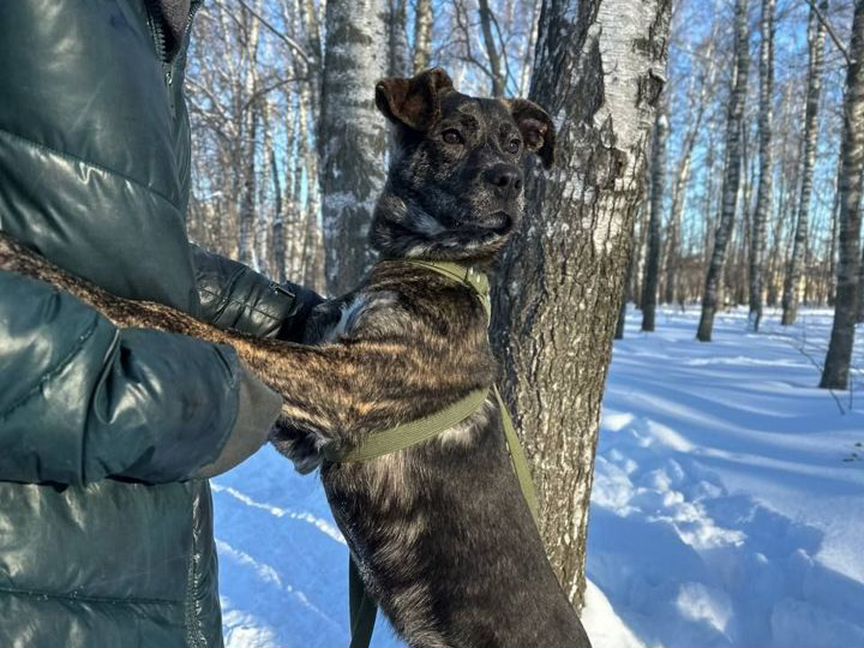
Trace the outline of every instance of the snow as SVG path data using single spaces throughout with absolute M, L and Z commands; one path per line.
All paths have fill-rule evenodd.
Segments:
M 695 341 L 699 311 L 659 310 L 656 334 L 638 333 L 638 313 L 629 313 L 625 339 L 615 343 L 597 458 L 589 536 L 589 583 L 583 620 L 596 648 L 741 646 L 745 647 L 864 646 L 864 461 L 859 460 L 864 442 L 864 389 L 857 383 L 850 392 L 832 394 L 816 387 L 831 325 L 830 311 L 804 310 L 796 327 L 780 328 L 777 313 L 768 311 L 760 334 L 748 333 L 746 311 L 718 315 L 712 344 Z M 317 478 L 299 476 L 269 447 L 233 471 L 213 481 L 225 636 L 229 648 L 347 645 L 347 549 L 331 517 Z M 853 379 L 864 385 L 864 335 L 859 334 Z M 400 646 L 381 620 L 372 645 Z
M 864 439 L 864 393 L 859 386 L 849 396 L 816 389 L 831 323 L 830 311 L 807 311 L 791 331 L 779 327 L 777 313 L 770 313 L 760 334 L 748 333 L 745 310 L 718 317 L 714 343 L 702 344 L 693 339 L 699 310 L 685 312 L 661 311 L 656 334 L 640 334 L 638 313 L 630 312 L 625 339 L 615 343 L 597 460 L 589 536 L 589 577 L 604 592 L 617 614 L 641 641 L 652 646 L 864 646 L 864 463 L 845 460 Z M 860 339 L 856 366 L 864 366 Z

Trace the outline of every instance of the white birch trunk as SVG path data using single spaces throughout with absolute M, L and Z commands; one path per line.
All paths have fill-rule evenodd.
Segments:
M 849 54 L 851 61 L 847 73 L 843 115 L 844 119 L 841 159 L 842 166 L 838 178 L 838 189 L 840 198 L 837 279 L 835 310 L 832 332 L 820 386 L 824 388 L 847 389 L 856 322 L 859 273 L 861 258 L 860 236 L 861 220 L 862 167 L 864 167 L 864 0 L 856 0 L 855 5 Z
M 737 204 L 741 174 L 741 158 L 742 146 L 741 137 L 746 95 L 747 79 L 749 68 L 749 59 L 747 17 L 747 0 L 736 0 L 735 13 L 735 38 L 736 66 L 727 115 L 726 149 L 721 211 L 714 239 L 714 245 L 707 273 L 700 321 L 697 336 L 700 341 L 707 342 L 711 341 L 714 318 L 718 305 L 718 292 L 722 279 L 726 257 L 726 249 L 732 232 Z
M 388 45 L 386 22 L 388 11 L 383 0 L 330 0 L 327 6 L 325 59 L 322 88 L 322 104 L 318 146 L 321 158 L 320 179 L 326 260 L 327 289 L 332 294 L 339 294 L 351 288 L 370 266 L 374 257 L 366 239 L 375 203 L 385 181 L 384 156 L 387 142 L 384 118 L 377 112 L 374 102 L 374 84 L 387 73 Z
M 531 98 L 550 111 L 558 129 L 557 166 L 547 175 L 533 162 L 526 174 L 527 215 L 505 257 L 495 296 L 498 316 L 493 335 L 505 363 L 507 393 L 533 465 L 533 474 L 540 491 L 542 532 L 552 563 L 572 602 L 581 606 L 584 597 L 586 532 L 601 403 L 631 250 L 632 223 L 643 193 L 648 143 L 664 81 L 671 9 L 671 0 L 586 0 L 576 5 L 570 0 L 545 0 L 542 5 Z
M 782 302 L 783 312 L 781 322 L 784 326 L 795 324 L 800 296 L 801 279 L 804 253 L 806 249 L 809 231 L 809 214 L 819 134 L 819 107 L 824 60 L 825 28 L 817 17 L 815 8 L 811 8 L 808 29 L 809 56 L 807 97 L 804 121 L 804 149 L 802 159 L 801 186 L 796 225 L 792 252 L 785 281 Z M 821 11 L 826 14 L 828 7 L 828 0 L 822 0 Z
M 649 219 L 648 251 L 641 303 L 643 316 L 641 330 L 652 333 L 655 329 L 655 318 L 660 268 L 661 238 L 661 226 L 663 207 L 663 198 L 665 186 L 666 150 L 668 131 L 668 118 L 661 109 L 656 120 L 651 151 L 651 171 Z
M 752 223 L 750 253 L 750 303 L 749 324 L 753 331 L 758 332 L 763 312 L 763 279 L 767 224 L 772 212 L 773 186 L 773 151 L 772 147 L 774 66 L 774 16 L 776 9 L 776 0 L 762 0 L 760 28 L 761 32 L 760 60 L 759 151 L 759 175 L 757 201 Z
M 241 140 L 240 148 L 242 152 L 241 165 L 242 182 L 239 215 L 239 236 L 238 253 L 240 262 L 257 269 L 256 254 L 256 220 L 255 216 L 257 180 L 256 175 L 256 141 L 259 122 L 259 102 L 253 99 L 257 89 L 257 62 L 260 31 L 260 22 L 245 8 L 240 9 L 242 36 L 245 46 L 241 59 L 242 81 L 242 92 L 238 92 L 236 99 L 238 117 L 243 127 L 238 130 Z M 255 10 L 260 13 L 261 4 L 260 0 L 256 3 Z
M 413 66 L 415 74 L 429 67 L 431 59 L 432 28 L 434 20 L 433 8 L 431 0 L 417 0 L 416 7 L 414 31 L 414 45 Z
M 389 0 L 389 18 L 388 22 L 389 38 L 389 47 L 388 76 L 411 76 L 412 63 L 409 59 L 409 49 L 407 37 L 407 0 Z

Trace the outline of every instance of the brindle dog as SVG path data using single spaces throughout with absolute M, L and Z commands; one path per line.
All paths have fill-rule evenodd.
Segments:
M 395 126 L 396 144 L 387 184 L 377 206 L 370 239 L 383 258 L 357 290 L 318 309 L 306 346 L 252 338 L 214 328 L 161 305 L 120 299 L 60 270 L 0 235 L 0 268 L 47 281 L 89 303 L 121 327 L 146 327 L 181 333 L 233 346 L 245 363 L 284 398 L 282 414 L 273 435 L 273 444 L 303 472 L 320 466 L 323 483 L 337 521 L 357 559 L 366 585 L 399 634 L 412 646 L 590 647 L 588 638 L 555 577 L 510 462 L 494 397 L 467 421 L 422 444 L 362 463 L 324 461 L 323 452 L 355 448 L 369 433 L 429 415 L 496 381 L 497 368 L 487 337 L 486 312 L 471 289 L 405 259 L 451 260 L 488 271 L 522 215 L 522 158 L 536 153 L 548 168 L 553 160 L 554 128 L 547 114 L 531 101 L 480 99 L 458 93 L 445 72 L 436 68 L 409 79 L 385 79 L 376 86 L 376 105 Z

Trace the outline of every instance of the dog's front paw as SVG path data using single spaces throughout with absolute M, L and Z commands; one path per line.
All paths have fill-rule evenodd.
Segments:
M 307 474 L 319 468 L 323 460 L 323 456 L 320 451 L 321 443 L 321 438 L 318 434 L 302 430 L 286 421 L 279 418 L 270 434 L 270 440 L 278 452 L 292 461 L 296 470 L 302 474 Z

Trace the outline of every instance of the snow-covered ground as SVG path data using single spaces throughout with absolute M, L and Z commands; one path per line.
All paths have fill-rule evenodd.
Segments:
M 864 647 L 864 334 L 859 334 L 855 365 L 858 385 L 850 392 L 833 394 L 816 388 L 831 324 L 829 311 L 804 311 L 798 324 L 789 330 L 778 326 L 776 313 L 769 313 L 758 336 L 745 332 L 746 313 L 739 311 L 717 317 L 714 342 L 702 345 L 694 340 L 698 309 L 661 311 L 656 334 L 638 333 L 638 313 L 628 315 L 626 339 L 616 343 L 606 399 L 590 522 L 588 604 L 583 617 L 596 648 L 637 648 L 641 646 Z M 346 548 L 333 523 L 317 479 L 296 475 L 285 461 L 269 448 L 213 483 L 226 641 L 230 647 L 347 646 Z M 383 623 L 379 623 L 373 645 L 399 646 Z

